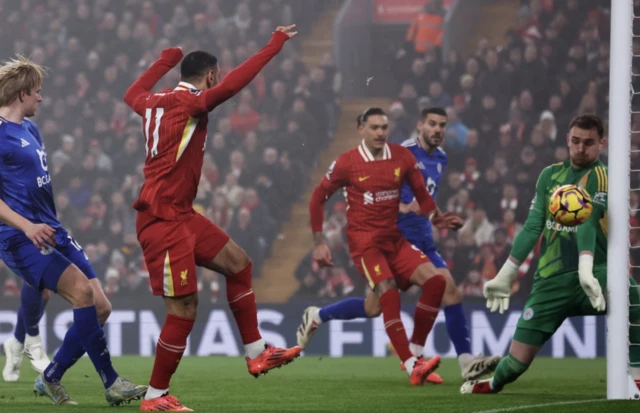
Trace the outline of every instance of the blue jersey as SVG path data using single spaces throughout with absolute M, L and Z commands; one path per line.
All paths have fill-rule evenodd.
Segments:
M 58 230 L 61 226 L 56 214 L 51 178 L 48 172 L 45 149 L 38 129 L 34 123 L 25 119 L 21 124 L 13 123 L 0 117 L 0 197 L 13 211 L 34 223 L 44 223 Z M 20 232 L 6 224 L 0 222 L 0 240 L 4 240 Z
M 417 160 L 417 164 L 424 178 L 425 185 L 428 191 L 435 200 L 441 177 L 448 160 L 446 153 L 440 148 L 438 148 L 430 154 L 420 146 L 416 139 L 410 139 L 401 144 L 411 151 Z M 412 213 L 398 215 L 398 225 L 402 232 L 405 238 L 412 242 L 423 241 L 431 241 L 433 237 L 431 225 L 430 221 L 424 216 Z M 401 198 L 401 202 L 407 204 L 414 200 L 414 196 L 406 181 L 402 189 Z

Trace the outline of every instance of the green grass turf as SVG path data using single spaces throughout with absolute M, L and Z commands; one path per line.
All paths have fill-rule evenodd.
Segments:
M 352 357 L 337 359 L 308 356 L 258 379 L 248 375 L 244 361 L 240 358 L 213 357 L 209 358 L 184 357 L 172 383 L 172 392 L 189 407 L 199 412 L 445 412 L 475 412 L 539 404 L 604 399 L 606 392 L 605 360 L 539 359 L 521 379 L 497 395 L 459 395 L 459 389 L 462 381 L 456 359 L 445 359 L 438 371 L 446 382 L 441 386 L 410 387 L 406 373 L 400 371 L 397 358 Z M 45 398 L 35 398 L 31 387 L 37 374 L 29 368 L 28 360 L 24 359 L 22 377 L 18 383 L 0 383 L 0 412 L 46 412 L 67 410 L 93 412 L 138 411 L 140 401 L 116 408 L 106 406 L 102 385 L 86 356 L 65 377 L 64 382 L 70 396 L 81 405 L 55 407 Z M 582 412 L 640 411 L 640 402 L 603 402 L 583 404 L 569 404 L 512 411 L 555 412 L 571 413 Z M 152 358 L 132 357 L 114 358 L 114 364 L 119 373 L 135 382 L 147 383 L 153 363 Z

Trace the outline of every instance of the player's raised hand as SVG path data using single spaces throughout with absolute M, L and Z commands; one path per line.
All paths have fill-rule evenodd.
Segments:
M 181 47 L 173 47 L 171 48 L 167 48 L 162 51 L 161 58 L 168 60 L 171 64 L 175 65 L 181 61 L 184 55 L 184 54 Z
M 432 224 L 438 228 L 443 229 L 448 229 L 457 230 L 463 225 L 464 221 L 459 216 L 452 212 L 441 213 L 438 209 L 434 214 L 431 219 Z
M 26 229 L 25 234 L 34 244 L 34 245 L 40 249 L 49 246 L 54 248 L 56 244 L 55 235 L 55 230 L 46 224 L 32 224 Z
M 299 33 L 297 31 L 293 31 L 297 25 L 293 24 L 292 25 L 286 26 L 279 26 L 274 30 L 277 32 L 282 32 L 286 34 L 289 38 L 291 38 L 297 35 Z
M 321 268 L 328 267 L 333 267 L 332 255 L 329 247 L 326 244 L 322 243 L 315 246 L 313 253 L 313 260 L 318 263 Z

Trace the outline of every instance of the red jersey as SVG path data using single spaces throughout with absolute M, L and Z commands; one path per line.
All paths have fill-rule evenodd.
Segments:
M 154 93 L 150 92 L 156 82 L 182 59 L 182 50 L 175 48 L 164 50 L 161 57 L 128 89 L 124 99 L 127 104 L 143 117 L 143 128 L 146 156 L 144 170 L 145 180 L 138 198 L 133 205 L 135 209 L 165 220 L 175 220 L 186 214 L 193 212 L 192 203 L 195 198 L 200 180 L 207 134 L 208 113 L 217 106 L 236 94 L 254 78 L 262 68 L 278 53 L 288 36 L 281 32 L 275 32 L 270 41 L 260 52 L 226 75 L 222 82 L 210 89 L 203 91 L 197 89 L 188 83 L 182 82 L 173 90 L 169 89 Z
M 323 204 L 334 192 L 343 187 L 346 189 L 348 206 L 347 215 L 347 237 L 351 253 L 357 255 L 369 246 L 388 241 L 399 240 L 402 236 L 397 224 L 397 220 L 402 184 L 407 180 L 424 214 L 428 214 L 436 209 L 435 202 L 426 190 L 422 176 L 417 167 L 416 159 L 409 150 L 399 145 L 385 144 L 382 159 L 376 160 L 363 142 L 356 148 L 342 154 L 330 167 L 328 172 L 313 193 L 310 204 L 311 223 L 313 232 L 322 232 Z

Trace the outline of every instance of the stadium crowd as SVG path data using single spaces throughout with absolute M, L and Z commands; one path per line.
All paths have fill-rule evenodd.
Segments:
M 465 60 L 457 50 L 450 50 L 443 59 L 440 47 L 433 47 L 418 53 L 410 41 L 394 49 L 392 69 L 399 85 L 396 99 L 387 110 L 391 124 L 390 141 L 398 144 L 417 135 L 415 126 L 421 109 L 433 106 L 446 108 L 448 119 L 444 147 L 450 161 L 441 179 L 437 199 L 440 208 L 460 214 L 467 222 L 458 233 L 439 232 L 434 234 L 440 250 L 466 300 L 483 300 L 483 283 L 495 276 L 509 254 L 512 242 L 526 218 L 539 172 L 547 165 L 569 159 L 565 136 L 570 120 L 577 114 L 593 113 L 608 119 L 609 58 L 609 2 L 597 0 L 522 0 L 513 27 L 506 32 L 503 45 L 493 45 L 486 39 L 479 39 L 475 52 Z M 296 275 L 301 284 L 300 291 L 331 301 L 344 296 L 362 296 L 365 285 L 349 260 L 344 239 L 345 205 L 338 201 L 329 207 L 324 229 L 334 254 L 335 268 L 319 270 L 307 256 L 299 265 Z M 513 286 L 514 300 L 523 300 L 528 294 L 536 264 L 535 250 L 524 263 Z M 633 130 L 640 130 L 640 117 L 635 114 Z M 444 14 L 444 10 L 433 7 L 428 12 Z M 640 145 L 640 135 L 634 135 L 634 146 Z M 640 206 L 640 197 L 634 192 L 633 199 Z M 635 230 L 635 244 L 640 244 Z
M 0 56 L 7 58 L 20 53 L 51 69 L 43 89 L 44 100 L 35 119 L 46 143 L 48 166 L 56 196 L 57 212 L 63 224 L 83 245 L 86 254 L 103 281 L 106 294 L 135 295 L 149 290 L 146 271 L 135 233 L 135 212 L 131 207 L 141 187 L 145 149 L 140 120 L 122 101 L 125 90 L 167 47 L 181 46 L 186 53 L 200 48 L 218 56 L 222 77 L 265 45 L 276 26 L 296 22 L 303 35 L 326 2 L 319 1 L 265 0 L 254 1 L 212 0 L 153 0 L 94 1 L 32 0 L 13 2 L 0 0 Z M 284 49 L 241 94 L 212 113 L 202 178 L 194 208 L 226 231 L 254 260 L 254 268 L 259 269 L 290 208 L 306 184 L 308 171 L 320 149 L 327 145 L 333 134 L 339 109 L 339 75 L 329 55 L 319 67 L 306 68 L 294 46 Z M 19 280 L 0 263 L 0 283 L 3 295 L 19 295 Z M 200 279 L 201 291 L 216 301 L 219 286 L 217 274 L 203 270 Z M 178 71 L 173 69 L 155 89 L 174 87 L 178 81 Z

